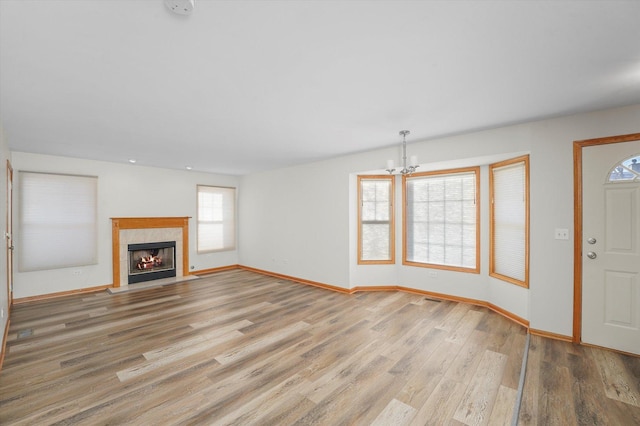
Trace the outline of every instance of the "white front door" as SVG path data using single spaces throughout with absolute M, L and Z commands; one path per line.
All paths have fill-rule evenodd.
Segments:
M 640 168 L 640 141 L 635 141 L 583 147 L 583 187 L 582 296 L 582 342 L 640 355 L 640 177 L 632 171 Z M 632 158 L 636 158 L 636 162 L 632 164 Z

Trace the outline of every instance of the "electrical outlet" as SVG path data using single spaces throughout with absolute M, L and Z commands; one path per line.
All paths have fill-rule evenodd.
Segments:
M 569 238 L 569 230 L 567 229 L 556 228 L 555 231 L 555 239 L 560 240 L 568 240 Z
M 429 277 L 437 277 L 437 272 L 435 271 L 429 271 L 428 274 Z
M 73 275 L 77 276 L 81 275 L 82 271 L 77 269 L 72 271 Z

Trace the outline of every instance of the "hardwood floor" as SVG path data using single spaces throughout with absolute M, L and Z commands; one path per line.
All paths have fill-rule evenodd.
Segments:
M 262 425 L 309 424 L 403 425 L 408 424 L 510 424 L 513 415 L 527 330 L 484 308 L 398 292 L 372 292 L 346 295 L 236 269 L 181 284 L 111 295 L 105 292 L 35 302 L 14 306 L 4 367 L 0 375 L 0 424 L 258 424 Z M 533 336 L 519 422 L 523 424 L 640 424 L 640 360 L 608 352 Z

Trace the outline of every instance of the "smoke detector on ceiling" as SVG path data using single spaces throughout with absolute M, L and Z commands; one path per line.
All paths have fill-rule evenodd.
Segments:
M 166 7 L 174 13 L 184 15 L 189 15 L 193 12 L 195 0 L 165 0 Z

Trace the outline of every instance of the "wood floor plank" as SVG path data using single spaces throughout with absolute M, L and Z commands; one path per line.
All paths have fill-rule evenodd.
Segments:
M 470 305 L 464 304 L 456 304 L 450 312 L 446 316 L 436 327 L 437 328 L 447 331 L 453 331 L 457 325 L 464 316 L 469 311 Z
M 400 426 L 408 424 L 415 415 L 417 411 L 416 409 L 395 399 L 393 399 L 370 425 L 375 426 L 387 426 L 389 425 Z
M 446 372 L 447 377 L 453 380 L 465 383 L 469 383 L 472 377 L 475 372 L 483 354 L 486 349 L 486 333 L 482 332 L 474 332 L 457 353 L 450 368 Z
M 579 424 L 606 424 L 606 418 L 602 415 L 606 407 L 604 403 L 606 396 L 603 387 L 597 384 L 601 379 L 596 362 L 591 357 L 569 354 L 568 357 L 568 368 L 573 378 L 572 391 L 577 420 Z
M 218 418 L 211 424 L 218 425 L 251 424 L 257 424 L 263 415 L 262 411 L 262 407 L 267 406 L 275 406 L 280 405 L 288 399 L 291 393 L 296 393 L 298 388 L 305 380 L 301 375 L 294 374 L 272 388 L 249 401 L 235 410 L 220 418 Z
M 475 374 L 455 412 L 454 419 L 458 420 L 468 425 L 484 425 L 489 424 L 489 420 L 500 384 L 506 363 L 506 356 L 499 353 L 486 350 L 483 354 Z
M 404 332 L 400 332 L 395 342 L 392 342 L 384 352 L 383 355 L 391 359 L 399 360 L 401 358 L 421 339 L 433 328 L 431 321 L 427 319 L 415 323 Z
M 281 340 L 290 335 L 307 328 L 310 326 L 306 322 L 300 321 L 291 325 L 282 327 L 281 329 L 256 341 L 237 347 L 232 350 L 214 357 L 219 362 L 224 365 L 225 364 L 231 363 L 241 358 L 248 357 L 253 353 Z
M 571 392 L 571 381 L 569 372 L 567 368 L 563 366 L 556 365 L 543 361 L 544 367 L 541 376 L 542 388 L 540 392 L 540 403 L 539 408 L 541 412 L 540 419 L 544 424 L 577 424 L 574 403 Z
M 158 359 L 176 354 L 191 346 L 202 343 L 210 343 L 211 340 L 229 333 L 238 332 L 236 336 L 242 336 L 243 334 L 238 330 L 252 324 L 252 322 L 247 320 L 241 320 L 241 321 L 222 327 L 214 329 L 210 332 L 196 335 L 196 336 L 156 349 L 142 353 L 146 360 L 151 360 Z
M 598 362 L 599 370 L 605 389 L 605 393 L 607 397 L 633 406 L 640 407 L 640 384 L 636 378 L 635 380 L 626 373 L 626 368 L 619 354 L 611 352 L 601 351 L 591 351 Z
M 440 343 L 445 339 L 447 333 L 439 329 L 433 328 L 418 341 L 414 347 L 410 350 L 399 360 L 392 367 L 389 372 L 407 379 L 413 375 L 415 371 L 420 370 L 421 366 L 424 365 L 429 356 L 438 348 Z
M 370 344 L 339 361 L 331 368 L 326 370 L 323 374 L 314 381 L 306 380 L 304 385 L 297 391 L 315 403 L 319 403 L 341 387 L 347 381 L 359 373 L 362 367 L 374 361 L 379 355 L 374 348 L 382 342 L 375 341 Z
M 509 351 L 505 353 L 498 350 L 498 352 L 507 354 L 508 356 L 507 364 L 505 368 L 505 373 L 501 384 L 514 389 L 518 389 L 519 386 L 520 376 L 526 341 L 526 336 L 519 327 L 514 327 L 510 333 L 511 344 L 509 347 Z M 487 348 L 490 350 L 499 349 L 492 347 L 491 345 Z
M 452 364 L 456 354 L 460 350 L 460 346 L 454 343 L 442 341 L 438 346 L 426 360 L 421 369 L 415 374 L 408 378 L 407 382 L 399 394 L 396 398 L 400 401 L 419 409 L 428 399 L 436 387 L 441 381 Z
M 295 423 L 303 425 L 310 424 L 340 424 L 346 421 L 341 419 L 346 415 L 354 421 L 363 414 L 363 409 L 370 410 L 375 408 L 369 404 L 358 404 L 357 400 L 368 396 L 369 392 L 375 393 L 381 390 L 387 390 L 387 385 L 394 381 L 394 377 L 385 372 L 385 368 L 389 366 L 389 360 L 381 356 L 376 356 L 372 361 L 363 366 L 353 378 L 344 382 L 341 387 L 323 399 L 311 410 Z M 381 406 L 379 412 L 385 407 Z
M 500 425 L 507 426 L 511 425 L 514 410 L 517 398 L 517 390 L 506 386 L 500 385 L 489 419 L 488 424 L 498 426 Z
M 468 310 L 457 324 L 455 328 L 446 339 L 447 341 L 461 345 L 464 344 L 474 330 L 485 315 L 485 313 L 471 310 Z
M 242 333 L 235 330 L 212 338 L 196 344 L 186 345 L 178 351 L 174 351 L 162 357 L 155 356 L 150 359 L 146 358 L 144 362 L 137 365 L 117 372 L 116 374 L 121 382 L 125 382 L 132 379 L 173 363 L 196 354 L 202 353 L 214 348 L 219 345 L 232 339 L 242 337 Z
M 454 414 L 459 403 L 460 397 L 464 392 L 466 388 L 466 384 L 443 377 L 422 407 L 418 411 L 410 423 L 412 426 L 425 425 L 434 425 L 452 424 Z

